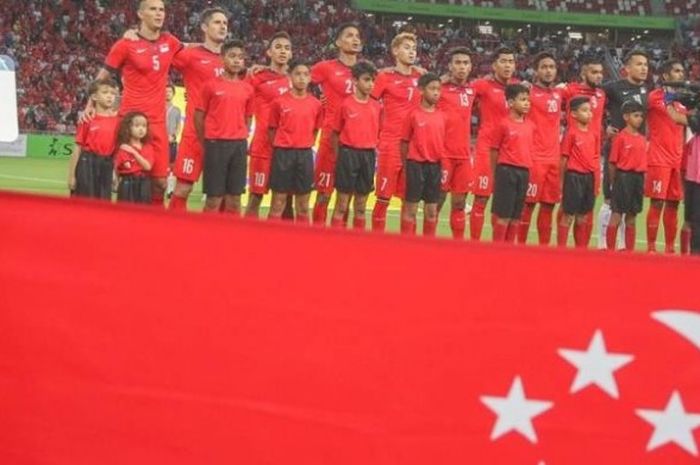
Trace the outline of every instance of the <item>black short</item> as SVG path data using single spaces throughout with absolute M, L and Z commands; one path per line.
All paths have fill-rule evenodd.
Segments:
M 603 195 L 605 200 L 610 200 L 612 195 L 612 183 L 610 182 L 609 161 L 609 155 L 611 150 L 612 144 L 611 140 L 609 138 L 603 146 L 601 160 L 603 173 L 602 174 L 602 187 Z
M 564 181 L 562 201 L 562 208 L 565 214 L 570 215 L 585 215 L 589 213 L 593 210 L 595 199 L 595 181 L 593 173 L 581 173 L 573 171 L 566 171 L 564 177 Z
M 615 213 L 635 215 L 639 214 L 642 210 L 644 194 L 644 173 L 636 172 L 632 171 L 616 170 L 611 196 L 611 210 Z
M 313 155 L 311 149 L 275 148 L 272 160 L 270 176 L 270 188 L 273 192 L 293 194 L 308 194 L 313 190 L 314 176 L 314 170 Z
M 117 200 L 127 202 L 151 204 L 151 179 L 149 176 L 139 175 L 122 175 L 121 174 L 117 192 Z
M 406 188 L 405 195 L 405 201 L 413 203 L 417 203 L 422 200 L 426 203 L 438 203 L 441 196 L 441 168 L 440 163 L 430 162 L 419 162 L 412 160 L 406 160 L 405 169 Z
M 520 219 L 523 211 L 529 180 L 529 170 L 526 168 L 502 164 L 498 164 L 495 171 L 494 188 L 492 211 L 497 217 L 505 219 Z
M 684 195 L 684 221 L 687 223 L 691 223 L 693 216 L 693 211 L 700 206 L 695 205 L 692 198 L 693 192 L 695 185 L 690 181 L 683 179 Z
M 371 149 L 357 149 L 346 146 L 341 146 L 337 158 L 335 187 L 338 192 L 349 194 L 355 193 L 357 194 L 366 195 L 374 190 L 374 182 L 376 159 L 375 151 Z
M 206 140 L 204 145 L 203 190 L 206 195 L 216 197 L 221 197 L 225 195 L 242 195 L 245 191 L 247 172 L 247 140 Z
M 169 145 L 169 162 L 170 164 L 174 164 L 176 160 L 177 156 L 177 152 L 178 146 L 177 142 L 171 142 Z
M 87 152 L 82 152 L 77 162 L 75 173 L 76 182 L 73 194 L 77 196 L 111 200 L 113 172 L 113 161 L 111 156 L 102 156 Z

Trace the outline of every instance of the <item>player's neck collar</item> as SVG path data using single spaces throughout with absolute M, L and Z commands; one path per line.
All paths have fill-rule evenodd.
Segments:
M 147 38 L 140 33 L 140 31 L 138 31 L 137 34 L 138 37 L 142 40 L 153 43 L 157 42 L 161 37 L 162 37 L 163 33 L 162 31 L 159 32 L 157 37 L 155 39 L 151 39 Z

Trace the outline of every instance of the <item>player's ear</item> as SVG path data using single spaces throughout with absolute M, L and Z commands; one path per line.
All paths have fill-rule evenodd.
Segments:
M 271 58 L 272 56 L 271 48 L 269 47 L 268 47 L 265 53 L 268 58 Z

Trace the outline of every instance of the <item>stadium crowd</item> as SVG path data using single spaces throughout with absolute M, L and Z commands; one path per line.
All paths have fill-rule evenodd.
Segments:
M 1 1 L 3 14 L 0 18 L 0 54 L 9 55 L 18 63 L 20 121 L 21 129 L 72 133 L 87 96 L 84 90 L 103 62 L 106 50 L 129 27 L 137 22 L 131 3 L 112 0 L 32 0 L 27 2 Z M 294 39 L 296 56 L 313 61 L 327 57 L 331 52 L 333 26 L 344 21 L 356 21 L 361 24 L 366 45 L 362 54 L 380 67 L 390 63 L 389 42 L 403 23 L 390 23 L 352 9 L 347 1 L 305 0 L 270 0 L 256 1 L 228 0 L 220 3 L 232 12 L 230 30 L 234 36 L 244 37 L 250 46 L 248 52 L 252 63 L 264 62 L 265 40 L 282 24 Z M 411 24 L 421 39 L 418 61 L 424 68 L 433 69 L 444 64 L 444 54 L 453 46 L 466 45 L 483 58 L 475 67 L 473 78 L 490 73 L 491 52 L 503 42 L 497 34 L 480 34 L 476 28 L 461 28 L 451 20 L 440 24 Z M 533 51 L 550 50 L 558 56 L 561 80 L 567 81 L 578 75 L 578 56 L 597 46 L 572 39 L 560 32 L 548 33 L 533 38 L 528 30 L 522 30 L 511 42 L 518 53 L 517 59 L 520 76 L 528 79 L 528 57 Z M 198 13 L 210 2 L 202 0 L 181 0 L 170 5 L 167 28 L 187 43 L 200 41 Z M 700 57 L 697 51 L 700 38 L 700 22 L 695 26 L 689 22 L 686 30 L 687 44 L 676 44 L 671 51 L 674 57 L 684 58 L 691 78 L 700 79 Z M 669 44 L 649 44 L 652 51 L 652 65 L 661 63 L 669 54 Z M 613 56 L 621 58 L 627 50 L 640 45 L 638 40 L 613 49 Z M 175 72 L 171 78 L 178 84 L 181 79 Z M 683 8 L 674 1 L 673 8 Z

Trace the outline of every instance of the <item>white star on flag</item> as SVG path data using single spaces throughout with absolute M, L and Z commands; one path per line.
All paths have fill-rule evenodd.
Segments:
M 575 367 L 578 371 L 570 389 L 572 394 L 577 392 L 592 384 L 597 386 L 613 398 L 620 398 L 614 372 L 629 363 L 634 359 L 633 355 L 608 352 L 606 348 L 602 330 L 596 330 L 586 351 L 582 351 L 570 349 L 559 349 L 558 354 Z
M 538 400 L 530 400 L 526 398 L 521 378 L 516 376 L 506 397 L 484 396 L 480 397 L 481 402 L 485 404 L 488 408 L 496 414 L 497 419 L 491 434 L 490 439 L 493 441 L 511 431 L 516 431 L 528 439 L 531 443 L 537 443 L 537 438 L 536 433 L 532 424 L 532 419 L 546 411 L 553 406 L 553 402 Z
M 698 449 L 693 436 L 693 430 L 700 426 L 700 414 L 686 412 L 679 392 L 674 390 L 664 410 L 637 409 L 636 414 L 654 426 L 654 431 L 647 446 L 647 451 L 651 451 L 668 443 L 675 443 L 689 453 L 695 456 L 698 456 Z

